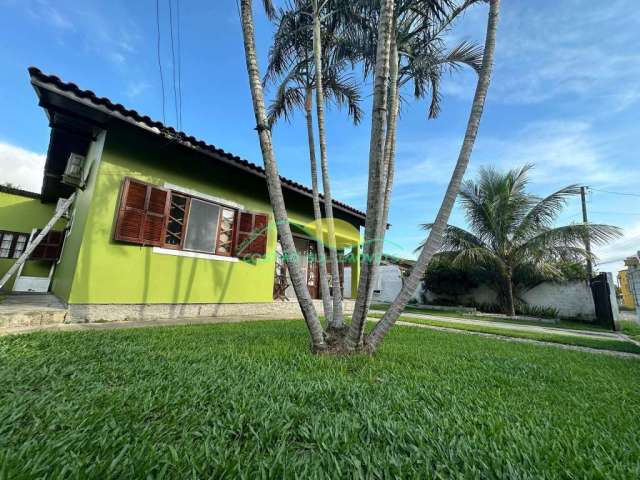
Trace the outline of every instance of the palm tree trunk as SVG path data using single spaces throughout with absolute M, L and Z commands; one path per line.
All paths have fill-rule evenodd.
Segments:
M 385 0 L 382 5 L 381 13 L 378 28 L 378 39 L 374 80 L 374 90 L 369 157 L 369 170 L 367 204 L 367 217 L 365 227 L 362 261 L 357 294 L 348 339 L 352 346 L 357 346 L 361 344 L 364 324 L 373 293 L 376 271 L 380 259 L 375 256 L 382 248 L 377 239 L 380 229 L 380 223 L 382 219 L 383 195 L 381 177 L 383 172 L 385 137 L 385 129 L 388 91 L 387 84 L 389 69 L 393 18 L 395 2 L 391 0 Z
M 316 73 L 315 78 L 316 104 L 322 178 L 324 199 L 325 213 L 327 221 L 329 250 L 332 275 L 333 313 L 330 327 L 337 329 L 344 328 L 342 294 L 338 269 L 337 249 L 330 183 L 326 147 L 326 142 L 324 108 L 324 97 L 322 75 L 322 59 L 320 13 L 317 0 L 314 0 L 314 13 L 313 44 L 315 68 Z M 323 235 L 320 230 L 319 235 Z
M 477 134 L 490 82 L 494 55 L 499 12 L 500 0 L 490 0 L 483 61 L 477 84 L 463 144 L 451 179 L 433 226 L 415 265 L 400 292 L 381 320 L 366 339 L 367 347 L 371 352 L 375 350 L 398 318 L 416 289 L 431 259 L 441 246 L 444 229 L 445 229 L 471 155 Z
M 323 330 L 318 318 L 301 269 L 298 261 L 289 223 L 272 143 L 271 133 L 268 124 L 264 102 L 264 96 L 258 67 L 252 11 L 252 0 L 241 0 L 241 20 L 246 63 L 254 110 L 267 183 L 271 204 L 273 208 L 278 231 L 293 285 L 298 301 L 311 337 L 313 351 L 321 351 L 326 349 Z
M 400 94 L 399 83 L 399 59 L 397 45 L 394 37 L 391 46 L 390 73 L 389 100 L 386 139 L 385 143 L 384 164 L 385 177 L 384 192 L 383 214 L 381 225 L 380 238 L 384 238 L 384 233 L 386 229 L 395 169 L 395 153 L 396 141 L 397 119 L 398 115 Z
M 395 35 L 392 35 L 390 46 L 389 77 L 389 82 L 387 99 L 388 103 L 387 111 L 386 130 L 384 148 L 383 165 L 381 175 L 381 185 L 383 194 L 382 203 L 381 220 L 378 225 L 379 229 L 376 236 L 380 254 L 383 253 L 381 249 L 384 241 L 395 169 L 395 149 L 397 120 L 399 105 L 399 84 L 398 86 L 399 62 L 397 44 L 395 39 Z M 371 301 L 370 297 L 368 302 L 363 305 L 363 319 L 367 316 Z M 372 275 L 374 279 L 379 273 L 379 262 L 372 266 Z M 358 338 L 361 340 L 364 328 L 364 321 L 358 323 L 360 329 Z M 374 262 L 379 258 L 374 255 Z
M 328 279 L 325 250 L 323 239 L 323 233 L 322 216 L 320 206 L 318 186 L 317 165 L 315 150 L 315 144 L 313 127 L 312 106 L 312 92 L 309 86 L 305 93 L 305 111 L 309 150 L 314 215 L 317 234 L 317 242 L 319 269 L 319 279 L 323 304 L 324 314 L 327 325 L 331 325 L 333 316 L 331 296 L 328 283 Z
M 515 308 L 514 296 L 513 291 L 513 282 L 512 271 L 511 267 L 507 267 L 507 270 L 505 276 L 506 297 L 507 303 L 506 308 L 507 306 L 507 315 L 513 317 L 516 315 Z

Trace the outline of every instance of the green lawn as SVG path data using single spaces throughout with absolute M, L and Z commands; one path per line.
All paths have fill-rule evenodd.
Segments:
M 466 331 L 495 334 L 515 338 L 521 338 L 569 345 L 640 354 L 640 347 L 628 341 L 612 339 L 603 339 L 596 337 L 580 337 L 551 333 L 544 333 L 532 332 L 510 329 L 506 326 L 491 326 L 446 322 L 448 321 L 426 318 L 419 318 L 407 316 L 401 316 L 400 320 L 407 322 Z M 370 314 L 369 316 L 375 318 L 381 318 L 382 314 Z
M 308 336 L 300 320 L 122 330 L 42 333 L 0 338 L 0 478 L 160 478 L 291 478 L 630 478 L 640 478 L 640 361 L 406 327 L 395 327 L 380 352 L 372 357 L 314 357 L 308 353 Z
M 623 333 L 636 340 L 640 342 L 640 325 L 633 321 L 629 320 L 625 320 L 620 322 L 622 326 Z
M 466 319 L 481 320 L 502 323 L 507 323 L 525 325 L 542 326 L 550 328 L 557 328 L 577 330 L 602 331 L 611 331 L 599 325 L 567 320 L 560 320 L 556 323 L 513 319 L 502 317 L 486 315 L 479 315 L 467 313 L 443 310 L 429 309 L 413 307 L 409 305 L 404 310 L 405 313 L 414 313 Z M 377 304 L 371 306 L 371 309 L 387 311 L 389 304 Z

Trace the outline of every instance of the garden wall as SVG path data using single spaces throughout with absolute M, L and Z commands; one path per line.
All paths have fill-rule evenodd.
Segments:
M 585 281 L 569 281 L 565 282 L 545 282 L 521 294 L 519 298 L 531 306 L 550 307 L 556 309 L 562 318 L 576 318 L 586 320 L 595 320 L 595 307 L 590 287 Z M 487 286 L 481 286 L 470 290 L 468 294 L 456 297 L 458 301 L 463 304 L 469 303 L 484 304 L 497 303 L 497 294 Z M 426 298 L 428 302 L 435 301 L 443 296 L 427 291 Z M 456 300 L 454 297 L 448 300 Z

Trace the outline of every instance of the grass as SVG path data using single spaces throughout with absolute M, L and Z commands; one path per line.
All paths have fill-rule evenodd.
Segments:
M 610 330 L 598 325 L 581 322 L 565 320 L 560 320 L 556 323 L 532 321 L 485 315 L 479 315 L 449 310 L 439 310 L 413 307 L 409 305 L 405 308 L 404 312 L 448 317 L 463 319 L 481 320 L 500 323 L 506 323 L 522 325 L 543 326 L 546 328 L 558 328 L 574 330 L 582 330 L 606 332 Z M 371 305 L 371 309 L 382 310 L 386 311 L 390 305 L 384 304 Z
M 621 324 L 623 333 L 624 333 L 635 340 L 640 341 L 640 326 L 637 322 L 630 320 L 625 320 L 620 322 Z
M 123 330 L 44 333 L 4 337 L 0 341 L 0 478 L 304 478 L 638 478 L 640 474 L 640 361 L 397 326 L 376 356 L 314 357 L 308 353 L 308 335 L 300 321 L 261 322 Z
M 489 326 L 472 324 L 454 323 L 441 320 L 426 318 L 419 318 L 407 316 L 401 316 L 400 320 L 407 322 L 466 331 L 495 334 L 515 338 L 521 338 L 575 346 L 579 346 L 605 350 L 615 351 L 640 354 L 640 347 L 630 342 L 624 340 L 606 339 L 595 337 L 580 337 L 553 333 L 531 332 L 510 329 L 505 326 Z M 370 314 L 369 317 L 379 318 L 383 316 L 379 314 Z

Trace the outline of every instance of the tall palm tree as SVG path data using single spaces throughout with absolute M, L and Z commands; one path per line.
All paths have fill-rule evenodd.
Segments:
M 324 351 L 327 347 L 323 330 L 316 312 L 300 266 L 294 253 L 296 252 L 289 223 L 272 142 L 272 137 L 268 122 L 264 99 L 264 95 L 258 66 L 252 5 L 253 0 L 240 0 L 240 12 L 246 63 L 256 122 L 256 128 L 259 138 L 270 200 L 273 209 L 278 231 L 286 259 L 293 287 L 311 337 L 312 349 L 316 351 Z M 269 15 L 275 14 L 271 0 L 264 0 L 265 9 Z
M 369 230 L 365 229 L 364 262 L 361 270 L 360 283 L 362 291 L 356 301 L 350 335 L 352 343 L 361 344 L 364 326 L 375 283 L 387 222 L 395 168 L 395 151 L 397 123 L 402 89 L 412 83 L 414 98 L 419 99 L 431 95 L 428 118 L 436 118 L 440 110 L 440 79 L 446 72 L 456 70 L 465 65 L 469 66 L 479 73 L 482 60 L 482 48 L 468 42 L 463 42 L 448 50 L 442 36 L 461 13 L 479 0 L 466 0 L 458 5 L 448 0 L 424 2 L 423 8 L 417 9 L 415 3 L 405 0 L 397 4 L 393 21 L 390 48 L 391 52 L 386 115 L 386 127 L 381 174 L 373 196 L 382 205 L 376 219 L 367 211 L 372 220 Z M 374 66 L 375 57 L 371 45 L 376 45 L 375 33 L 363 27 L 357 42 L 366 75 Z M 373 12 L 364 12 L 368 16 L 376 16 L 375 7 Z
M 309 7 L 304 1 L 295 1 L 289 10 L 281 12 L 278 19 L 273 48 L 271 48 L 265 81 L 280 81 L 276 91 L 276 96 L 269 109 L 269 120 L 271 125 L 281 117 L 289 119 L 294 109 L 303 107 L 305 114 L 311 173 L 314 215 L 316 223 L 320 283 L 325 317 L 330 328 L 339 330 L 343 325 L 339 280 L 338 276 L 332 275 L 334 294 L 333 304 L 329 290 L 324 241 L 322 237 L 322 219 L 319 196 L 312 107 L 313 99 L 312 92 L 320 86 L 322 100 L 332 100 L 339 105 L 346 105 L 350 116 L 355 124 L 359 123 L 362 113 L 359 105 L 360 95 L 356 84 L 349 76 L 343 73 L 349 66 L 347 59 L 343 54 L 339 59 L 332 51 L 335 32 L 335 27 L 324 34 L 325 40 L 321 45 L 323 52 L 320 56 L 322 68 L 318 71 L 313 38 L 309 34 L 312 28 L 316 37 L 315 11 L 312 18 L 305 10 Z M 328 218 L 333 219 L 328 173 L 328 169 L 324 136 L 324 111 L 318 121 L 319 125 L 325 206 Z M 337 253 L 335 249 L 335 232 L 330 228 L 334 225 L 329 221 L 330 230 L 329 234 L 330 246 L 333 246 L 332 271 L 337 271 Z M 318 77 L 323 79 L 317 84 Z
M 495 48 L 500 4 L 500 0 L 488 0 L 489 8 L 483 58 L 463 143 L 450 181 L 441 205 L 428 237 L 413 268 L 396 298 L 382 318 L 367 337 L 366 341 L 368 350 L 375 350 L 395 323 L 411 297 L 416 290 L 419 282 L 433 256 L 440 248 L 446 227 L 474 146 L 491 78 Z
M 580 186 L 571 185 L 561 189 L 544 198 L 537 197 L 526 192 L 530 165 L 503 173 L 491 168 L 481 168 L 478 181 L 468 180 L 464 182 L 459 195 L 470 230 L 448 225 L 445 230 L 441 251 L 452 257 L 454 266 L 477 266 L 496 273 L 500 281 L 505 300 L 505 314 L 515 316 L 514 289 L 514 275 L 518 273 L 537 274 L 542 277 L 559 275 L 557 260 L 563 258 L 590 258 L 583 245 L 586 236 L 594 245 L 603 244 L 622 235 L 617 227 L 599 224 L 573 224 L 553 227 L 568 198 L 580 196 Z M 430 230 L 434 224 L 425 224 L 424 228 Z

